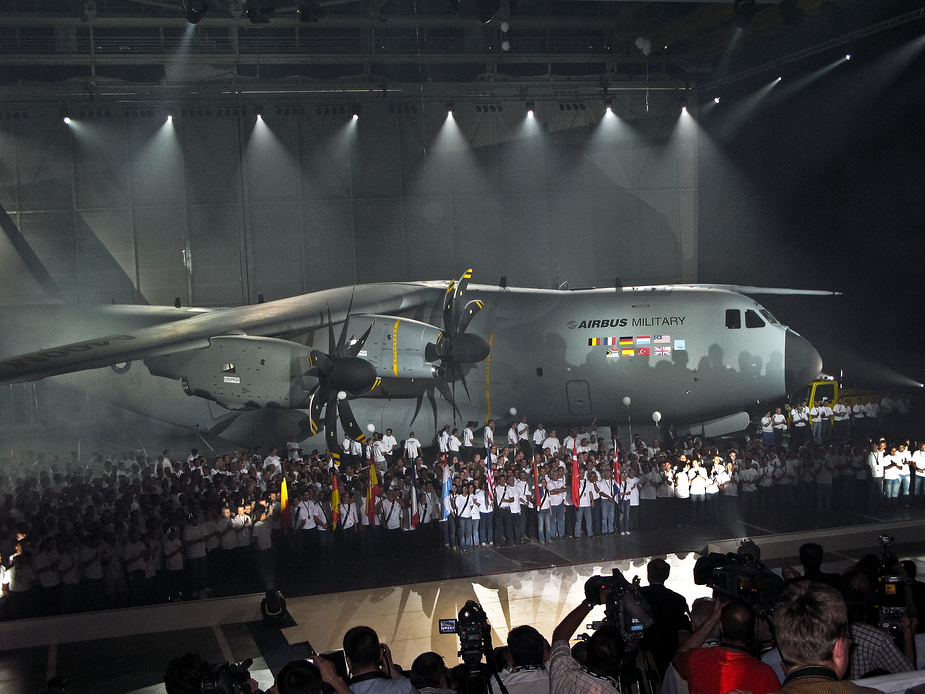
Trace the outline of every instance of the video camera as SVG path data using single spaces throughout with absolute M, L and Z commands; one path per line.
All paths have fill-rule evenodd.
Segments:
M 708 586 L 727 598 L 740 599 L 751 605 L 759 616 L 765 616 L 771 613 L 783 589 L 783 579 L 759 561 L 760 553 L 753 541 L 743 540 L 737 553 L 711 553 L 707 556 L 698 558 L 695 564 L 693 572 L 695 584 Z
M 455 633 L 459 636 L 460 648 L 458 655 L 462 658 L 465 669 L 465 679 L 460 683 L 460 691 L 464 694 L 480 694 L 491 691 L 490 678 L 491 670 L 489 666 L 482 662 L 483 656 L 487 663 L 491 663 L 493 652 L 491 637 L 491 627 L 486 614 L 479 604 L 473 600 L 469 600 L 460 611 L 457 619 L 439 619 L 439 632 L 445 634 Z
M 200 690 L 201 694 L 251 694 L 251 689 L 248 682 L 251 678 L 248 668 L 253 664 L 253 660 L 249 658 L 237 663 L 226 662 L 209 666 L 207 674 Z
M 881 628 L 889 632 L 892 638 L 902 644 L 902 619 L 911 614 L 907 600 L 906 587 L 906 578 L 902 570 L 897 557 L 892 553 L 892 544 L 896 538 L 881 534 L 878 539 L 882 556 L 878 569 L 876 592 L 876 604 L 878 611 L 878 623 Z
M 633 583 L 628 582 L 620 570 L 614 567 L 612 576 L 593 576 L 586 581 L 584 589 L 587 601 L 596 605 L 600 600 L 600 591 L 606 587 L 609 591 L 605 607 L 605 620 L 590 624 L 595 630 L 606 624 L 618 628 L 625 642 L 634 644 L 638 646 L 644 635 L 644 631 L 653 621 L 650 608 L 639 589 L 638 576 Z
M 466 665 L 470 665 L 481 662 L 483 655 L 487 659 L 493 655 L 493 649 L 491 639 L 491 627 L 486 614 L 479 604 L 473 600 L 469 600 L 460 611 L 457 619 L 439 619 L 439 632 L 443 634 L 455 633 L 459 635 L 460 643 L 460 650 L 458 654 Z

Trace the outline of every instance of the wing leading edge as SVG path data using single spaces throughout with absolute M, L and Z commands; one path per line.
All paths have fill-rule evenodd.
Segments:
M 104 367 L 124 362 L 208 347 L 211 338 L 232 333 L 242 333 L 258 336 L 272 336 L 288 332 L 310 330 L 328 325 L 328 310 L 333 323 L 344 322 L 353 301 L 353 312 L 385 314 L 411 310 L 430 303 L 444 292 L 430 284 L 409 282 L 373 284 L 337 288 L 260 304 L 209 311 L 176 321 L 10 357 L 0 361 L 0 385 L 38 380 L 51 376 Z

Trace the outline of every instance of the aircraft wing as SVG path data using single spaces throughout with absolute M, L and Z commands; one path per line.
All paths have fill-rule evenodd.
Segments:
M 53 346 L 39 351 L 7 358 L 0 361 L 0 385 L 37 380 L 51 376 L 104 367 L 125 362 L 207 347 L 212 337 L 240 333 L 256 336 L 273 336 L 289 332 L 316 329 L 328 325 L 328 310 L 334 323 L 345 321 L 348 312 L 382 314 L 411 310 L 442 298 L 444 286 L 437 283 L 410 282 L 360 285 L 337 288 L 260 304 L 213 310 L 193 314 L 188 318 L 80 342 Z
M 725 290 L 746 295 L 760 294 L 761 295 L 793 295 L 816 296 L 838 296 L 843 293 L 834 291 L 767 287 L 727 284 L 684 284 L 682 285 L 673 285 L 673 287 L 681 288 L 685 287 L 717 289 Z

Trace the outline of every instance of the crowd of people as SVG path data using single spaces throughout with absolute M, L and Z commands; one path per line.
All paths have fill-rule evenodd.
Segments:
M 686 523 L 752 520 L 772 514 L 828 514 L 834 510 L 922 505 L 925 500 L 925 442 L 842 439 L 851 429 L 829 428 L 829 440 L 791 434 L 788 444 L 746 438 L 717 444 L 664 429 L 661 441 L 634 436 L 629 442 L 599 436 L 595 425 L 570 429 L 560 441 L 557 432 L 523 418 L 511 420 L 505 437 L 491 420 L 483 428 L 470 421 L 461 433 L 447 425 L 427 449 L 412 431 L 400 442 L 389 428 L 363 444 L 347 439 L 341 451 L 305 452 L 293 436 L 284 446 L 207 457 L 197 450 L 179 456 L 166 449 L 156 457 L 137 452 L 94 454 L 89 461 L 26 452 L 0 459 L 0 551 L 2 555 L 0 618 L 17 618 L 156 603 L 172 599 L 209 596 L 233 566 L 252 566 L 269 588 L 279 566 L 301 567 L 312 561 L 355 556 L 379 546 L 401 554 L 438 550 L 470 552 L 482 547 L 631 533 Z
M 715 587 L 713 596 L 696 599 L 689 610 L 686 598 L 664 586 L 672 570 L 666 560 L 655 558 L 647 564 L 648 586 L 622 587 L 602 576 L 591 577 L 584 586 L 584 599 L 559 622 L 548 639 L 531 624 L 512 627 L 504 645 L 493 649 L 486 614 L 471 600 L 460 611 L 462 662 L 449 668 L 441 655 L 429 651 L 416 656 L 407 671 L 393 662 L 391 650 L 370 626 L 353 626 L 343 635 L 343 666 L 339 670 L 333 661 L 317 655 L 288 662 L 276 675 L 270 694 L 316 694 L 333 691 L 342 694 L 475 694 L 498 692 L 505 694 L 611 694 L 622 691 L 711 694 L 746 691 L 756 694 L 815 692 L 873 694 L 878 691 L 853 684 L 850 680 L 915 670 L 916 657 L 912 637 L 918 626 L 915 616 L 903 616 L 900 646 L 878 625 L 875 593 L 882 560 L 876 556 L 864 558 L 843 575 L 821 572 L 823 549 L 811 542 L 799 549 L 804 572 L 786 566 L 787 580 L 777 587 L 773 603 L 761 606 L 744 594 L 732 594 L 725 585 Z M 167 694 L 198 694 L 209 668 L 195 653 L 172 660 L 165 676 Z M 915 580 L 915 563 L 902 562 L 907 589 L 917 609 L 925 609 L 925 586 Z M 644 630 L 627 629 L 618 607 L 630 599 L 637 608 Z M 605 619 L 592 633 L 574 637 L 598 605 L 605 605 Z M 250 682 L 250 692 L 257 692 L 256 682 Z

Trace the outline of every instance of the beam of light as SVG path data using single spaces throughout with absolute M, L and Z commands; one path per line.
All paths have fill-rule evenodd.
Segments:
M 795 80 L 788 80 L 785 92 L 777 96 L 781 98 L 786 96 L 788 97 L 800 91 L 819 80 L 826 75 L 839 66 L 844 64 L 849 58 L 845 56 L 833 62 Z
M 724 121 L 719 124 L 717 131 L 721 134 L 723 139 L 730 140 L 734 138 L 741 128 L 750 122 L 758 109 L 762 107 L 764 101 L 781 82 L 781 78 L 777 77 L 753 93 L 732 104 L 727 103 L 725 108 L 715 113 L 723 115 Z

